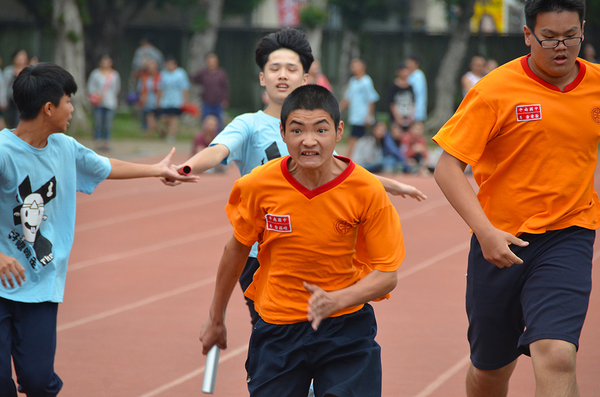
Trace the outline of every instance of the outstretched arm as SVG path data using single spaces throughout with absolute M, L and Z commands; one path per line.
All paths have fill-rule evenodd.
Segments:
M 171 161 L 176 149 L 174 147 L 169 154 L 160 162 L 153 165 L 141 164 L 128 162 L 110 158 L 111 171 L 107 179 L 129 179 L 151 177 L 158 177 L 167 178 L 184 182 L 198 182 L 198 176 L 186 176 L 178 174 L 175 169 L 173 169 Z
M 328 318 L 331 314 L 349 307 L 365 303 L 378 298 L 387 294 L 395 288 L 397 281 L 397 276 L 396 271 L 388 272 L 374 270 L 359 281 L 351 286 L 343 289 L 327 292 L 315 285 L 304 283 L 304 287 L 312 294 L 309 299 L 308 316 L 308 320 L 311 324 L 315 331 L 322 320 Z
M 399 195 L 403 197 L 409 196 L 419 201 L 427 199 L 427 196 L 425 195 L 413 186 L 402 183 L 392 179 L 373 174 L 383 185 L 387 193 L 394 195 Z
M 203 345 L 202 353 L 207 354 L 210 349 L 215 345 L 223 349 L 227 348 L 227 339 L 226 328 L 224 323 L 225 313 L 230 297 L 237 282 L 242 272 L 251 249 L 252 248 L 241 243 L 233 235 L 226 245 L 220 261 L 216 279 L 215 290 L 209 313 L 209 317 L 205 322 L 201 329 L 200 340 Z
M 453 207 L 474 232 L 481 246 L 484 258 L 491 263 L 501 268 L 523 263 L 523 261 L 510 250 L 509 243 L 525 247 L 528 243 L 508 233 L 498 229 L 492 225 L 480 204 L 474 191 L 464 174 L 466 164 L 444 151 L 439 160 L 434 173 L 435 179 L 443 193 Z
M 184 164 L 191 167 L 191 174 L 198 174 L 215 167 L 220 164 L 223 160 L 229 156 L 230 152 L 227 146 L 220 144 L 215 144 L 217 145 L 210 146 L 203 149 L 188 160 Z M 161 179 L 165 185 L 171 186 L 175 186 L 179 184 L 178 182 L 167 179 Z

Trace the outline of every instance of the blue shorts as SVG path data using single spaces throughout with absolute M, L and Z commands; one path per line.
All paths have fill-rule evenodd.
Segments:
M 380 347 L 375 340 L 377 327 L 372 307 L 367 304 L 361 310 L 344 316 L 328 318 L 321 323 L 317 331 L 313 330 L 308 322 L 285 325 L 275 325 L 267 323 L 260 319 L 253 329 L 246 364 L 248 387 L 251 397 L 272 397 L 276 396 L 297 397 L 306 397 L 313 378 L 315 396 L 320 397 L 327 395 L 344 396 L 380 397 L 382 377 Z
M 523 260 L 523 264 L 501 269 L 484 260 L 477 238 L 472 236 L 467 279 L 466 305 L 469 322 L 468 337 L 471 349 L 471 361 L 477 369 L 492 370 L 501 368 L 515 360 L 521 354 L 530 355 L 529 345 L 537 340 L 546 339 L 564 340 L 578 346 L 580 333 L 587 313 L 591 288 L 591 274 L 595 231 L 576 227 L 547 232 L 543 234 L 524 234 L 518 237 L 530 244 L 526 247 L 511 246 L 511 250 Z
M 58 303 L 47 302 L 35 303 L 23 303 L 0 298 L 0 397 L 17 397 L 17 391 L 12 376 L 12 366 L 13 362 L 19 385 L 19 392 L 31 396 L 56 396 L 62 387 L 62 381 L 54 371 L 54 363 L 56 344 L 56 331 Z
M 365 126 L 359 125 L 352 125 L 351 128 L 351 136 L 353 137 L 357 137 L 359 138 L 365 135 L 366 131 L 366 130 Z

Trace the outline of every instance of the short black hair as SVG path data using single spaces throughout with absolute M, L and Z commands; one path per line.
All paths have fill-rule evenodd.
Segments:
M 72 75 L 60 66 L 52 63 L 39 63 L 36 65 L 28 66 L 23 69 L 13 83 L 13 99 L 20 113 L 20 120 L 30 120 L 35 119 L 44 105 L 48 102 L 50 102 L 57 107 L 61 100 L 64 95 L 72 96 L 77 90 L 77 85 Z
M 303 72 L 307 74 L 314 59 L 311 47 L 306 35 L 302 31 L 292 28 L 286 28 L 277 32 L 269 34 L 263 37 L 257 46 L 255 52 L 255 60 L 260 69 L 263 70 L 268 60 L 270 54 L 275 51 L 284 48 L 296 52 L 299 56 L 303 68 Z
M 526 26 L 532 31 L 534 30 L 538 13 L 570 11 L 577 12 L 580 20 L 580 24 L 582 24 L 585 18 L 585 8 L 586 10 L 585 0 L 526 0 L 525 7 Z
M 421 57 L 419 55 L 415 54 L 411 54 L 406 58 L 415 61 L 419 66 L 421 63 Z
M 281 121 L 284 132 L 287 119 L 290 114 L 296 110 L 323 110 L 330 114 L 334 122 L 335 129 L 339 125 L 341 117 L 340 118 L 339 104 L 334 95 L 327 89 L 321 86 L 313 84 L 298 86 L 284 101 L 281 111 Z

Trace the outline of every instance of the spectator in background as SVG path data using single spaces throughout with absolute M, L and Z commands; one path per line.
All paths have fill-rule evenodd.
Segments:
M 159 71 L 163 69 L 165 65 L 165 60 L 162 52 L 156 47 L 154 45 L 150 36 L 144 36 L 140 41 L 140 46 L 135 50 L 132 61 L 131 72 L 129 77 L 128 88 L 130 93 L 135 92 L 138 84 L 138 80 L 143 71 L 148 61 L 157 61 Z
M 139 97 L 137 104 L 138 109 L 140 109 L 142 118 L 142 127 L 146 132 L 146 138 L 151 138 L 156 131 L 157 95 L 160 79 L 160 75 L 158 63 L 154 60 L 149 60 L 146 64 L 145 70 L 141 73 L 138 81 L 137 90 Z
M 411 72 L 408 78 L 408 82 L 412 86 L 415 98 L 415 114 L 414 119 L 420 121 L 425 121 L 427 117 L 427 85 L 425 73 L 420 69 L 421 61 L 417 55 L 410 55 L 406 61 L 406 63 Z
M 175 141 L 179 125 L 179 117 L 182 113 L 182 106 L 189 101 L 189 90 L 190 84 L 188 76 L 185 70 L 178 66 L 176 59 L 172 56 L 168 56 L 165 65 L 165 69 L 160 72 L 160 80 L 157 101 L 160 115 L 167 125 L 167 139 L 170 143 Z
M 88 94 L 88 98 L 94 109 L 94 131 L 95 149 L 99 152 L 110 152 L 109 143 L 114 116 L 118 105 L 118 97 L 121 86 L 120 74 L 113 67 L 113 63 L 112 59 L 109 55 L 105 55 L 100 58 L 99 68 L 94 69 L 90 75 L 87 86 Z
M 415 104 L 415 97 L 412 87 L 408 81 L 408 77 L 411 72 L 404 61 L 396 68 L 396 77 L 394 80 L 390 90 L 389 100 L 390 120 L 396 123 L 404 129 L 407 129 L 414 120 Z
M 370 135 L 365 135 L 358 140 L 355 146 L 352 156 L 353 161 L 362 166 L 370 172 L 388 172 L 403 171 L 405 164 L 405 157 L 401 154 L 399 145 L 401 132 L 401 128 L 396 123 L 392 123 L 392 127 L 397 135 L 397 140 L 393 138 L 388 130 L 385 122 L 379 121 L 372 127 Z
M 202 120 L 210 115 L 216 116 L 219 122 L 218 127 L 220 131 L 223 127 L 223 111 L 228 108 L 229 102 L 229 83 L 227 74 L 225 70 L 219 66 L 219 60 L 216 54 L 210 52 L 206 57 L 206 68 L 194 75 L 191 80 L 194 83 L 202 86 L 203 90 L 201 95 L 202 105 Z
M 19 123 L 19 112 L 16 105 L 13 100 L 13 91 L 12 87 L 15 80 L 19 74 L 29 63 L 29 57 L 27 51 L 23 49 L 21 49 L 14 52 L 12 56 L 12 64 L 4 69 L 3 74 L 3 78 L 2 91 L 0 95 L 0 106 L 4 113 L 4 118 L 7 128 L 16 128 Z
M 591 43 L 587 43 L 583 48 L 582 54 L 582 58 L 590 62 L 594 63 L 598 63 L 598 59 L 596 57 L 596 51 L 594 47 Z
M 319 60 L 315 59 L 312 64 L 308 72 L 308 80 L 309 84 L 314 84 L 322 86 L 326 88 L 331 92 L 333 92 L 333 88 L 328 79 L 321 71 L 321 65 Z
M 486 64 L 484 70 L 485 75 L 489 74 L 491 71 L 495 69 L 499 66 L 497 61 L 493 59 L 488 59 L 486 62 Z
M 219 131 L 219 122 L 218 118 L 214 115 L 208 115 L 203 119 L 201 129 L 195 136 L 193 142 L 191 156 L 193 156 L 204 148 L 208 147 Z
M 408 166 L 407 171 L 421 175 L 430 175 L 428 168 L 428 147 L 424 132 L 424 123 L 416 120 L 410 127 L 407 132 L 402 135 L 401 143 Z
M 461 81 L 462 93 L 463 97 L 465 96 L 472 86 L 473 87 L 485 74 L 486 58 L 480 55 L 476 55 L 471 58 L 470 64 L 470 70 L 462 76 Z
M 348 120 L 351 127 L 351 132 L 347 146 L 347 156 L 350 157 L 356 142 L 359 138 L 365 135 L 366 128 L 374 123 L 374 118 L 375 104 L 380 98 L 373 85 L 372 79 L 366 73 L 366 65 L 365 61 L 359 58 L 354 58 L 351 62 L 350 68 L 353 76 L 351 77 L 343 99 L 340 103 L 340 113 L 348 106 Z

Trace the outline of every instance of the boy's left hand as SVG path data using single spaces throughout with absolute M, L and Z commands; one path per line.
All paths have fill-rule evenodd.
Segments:
M 327 292 L 315 285 L 304 282 L 304 288 L 312 294 L 308 301 L 307 318 L 311 324 L 313 329 L 316 331 L 321 321 L 329 317 L 329 316 L 340 309 L 337 307 L 337 303 L 330 292 Z

